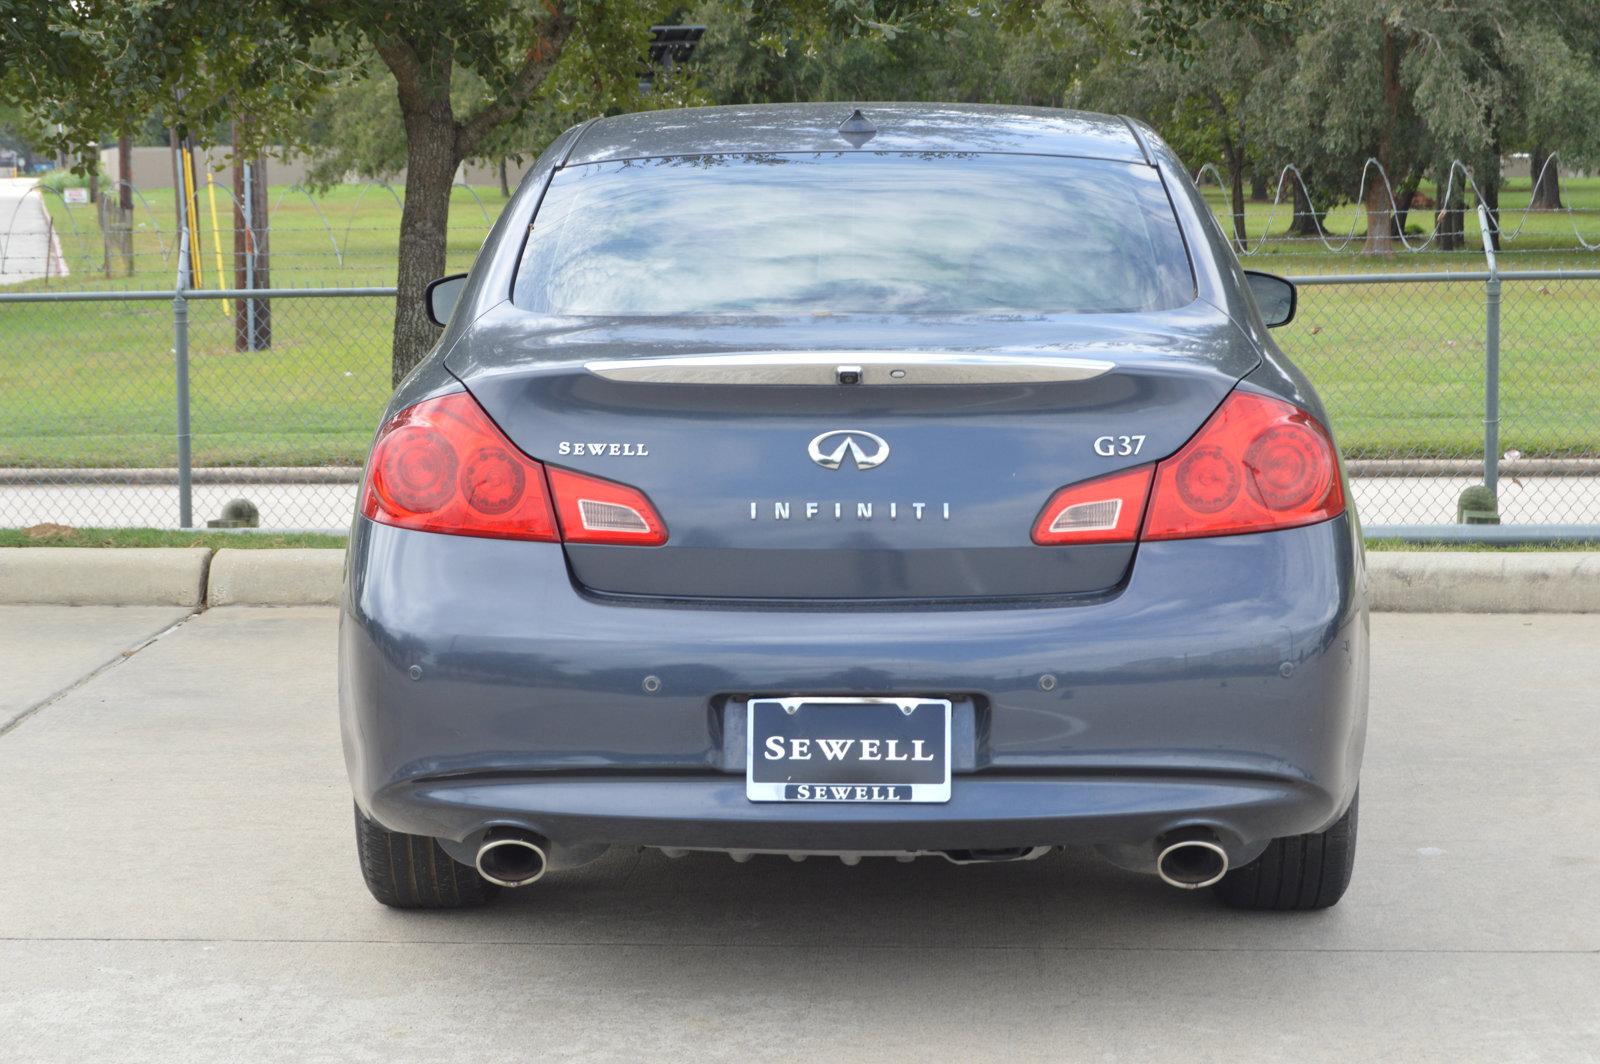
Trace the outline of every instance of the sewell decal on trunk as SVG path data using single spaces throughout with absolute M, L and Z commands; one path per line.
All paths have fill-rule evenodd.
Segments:
M 591 442 L 559 441 L 556 452 L 561 456 L 574 455 L 639 457 L 648 456 L 650 452 L 644 443 L 636 442 Z

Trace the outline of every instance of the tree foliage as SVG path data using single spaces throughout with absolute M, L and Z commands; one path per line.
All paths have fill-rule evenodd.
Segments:
M 1150 120 L 1191 161 L 1219 160 L 1230 188 L 1237 239 L 1244 240 L 1243 193 L 1294 161 L 1322 202 L 1357 198 L 1368 159 L 1380 162 L 1402 200 L 1423 180 L 1446 181 L 1451 159 L 1463 159 L 1492 207 L 1498 194 L 1499 159 L 1510 150 L 1584 166 L 1600 158 L 1600 5 L 1591 0 L 944 0 L 697 0 L 688 6 L 643 0 L 0 0 L 0 103 L 22 115 L 21 138 L 80 158 L 98 139 L 156 123 L 210 139 L 226 138 L 236 117 L 248 149 L 270 142 L 311 145 L 320 155 L 319 179 L 406 173 L 406 200 L 399 251 L 394 363 L 397 377 L 415 363 L 437 335 L 421 313 L 422 286 L 443 268 L 450 183 L 462 160 L 531 156 L 562 128 L 588 117 L 643 107 L 709 102 L 896 98 L 1087 106 Z M 682 76 L 640 92 L 650 26 L 656 21 L 694 21 L 708 27 L 698 55 Z M 1382 252 L 1393 240 L 1387 185 L 1368 178 L 1368 249 Z

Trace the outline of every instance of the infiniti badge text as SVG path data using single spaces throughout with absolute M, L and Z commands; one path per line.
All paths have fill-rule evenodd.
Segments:
M 922 521 L 928 518 L 937 518 L 947 521 L 951 519 L 951 505 L 948 501 L 932 504 L 918 501 L 906 503 L 890 502 L 807 502 L 771 501 L 769 512 L 766 504 L 753 500 L 748 503 L 750 520 L 759 520 L 763 513 L 770 512 L 771 519 L 781 521 L 799 518 L 806 520 L 828 517 L 837 521 L 849 518 L 861 521 L 878 519 Z

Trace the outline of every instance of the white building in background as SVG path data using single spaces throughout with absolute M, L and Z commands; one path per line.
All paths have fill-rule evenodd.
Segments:
M 137 146 L 131 149 L 131 180 L 134 187 L 143 190 L 173 188 L 174 178 L 171 150 L 163 146 Z M 268 149 L 268 181 L 270 185 L 295 184 L 303 181 L 310 166 L 309 160 L 299 153 Z M 202 185 L 207 168 L 217 173 L 219 183 L 231 184 L 232 150 L 224 146 L 198 149 L 195 154 L 196 174 Z M 463 164 L 456 177 L 473 185 L 488 186 L 497 185 L 499 180 L 498 168 L 479 164 Z M 114 142 L 102 146 L 100 153 L 100 173 L 106 182 L 121 181 L 118 153 Z M 507 162 L 507 176 L 514 188 L 538 152 L 530 152 L 522 165 Z M 397 188 L 404 184 L 404 170 L 390 180 Z M 222 173 L 229 173 L 225 182 Z

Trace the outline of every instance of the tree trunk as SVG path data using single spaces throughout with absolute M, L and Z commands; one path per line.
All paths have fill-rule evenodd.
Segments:
M 509 199 L 510 193 L 508 178 L 507 162 L 506 158 L 502 156 L 498 162 L 498 173 L 501 197 Z
M 1481 199 L 1489 217 L 1490 230 L 1487 236 L 1493 247 L 1498 252 L 1501 248 L 1499 213 L 1500 208 L 1499 197 L 1499 180 L 1495 179 L 1484 183 L 1480 189 Z
M 267 223 L 266 171 L 264 152 L 249 158 L 241 150 L 241 142 L 248 142 L 245 118 L 235 120 L 234 171 L 233 175 L 234 205 L 234 287 L 240 289 L 264 289 L 270 287 Z M 235 351 L 257 351 L 270 349 L 272 345 L 270 300 L 248 297 L 235 302 Z
M 1406 176 L 1397 194 L 1393 233 L 1398 238 L 1405 234 L 1408 218 L 1420 184 L 1422 174 L 1417 170 Z
M 1248 238 L 1246 229 L 1243 160 L 1243 153 L 1231 139 L 1223 139 L 1223 153 L 1228 172 L 1233 235 L 1237 250 L 1241 252 L 1245 250 Z
M 131 135 L 125 132 L 118 139 L 118 174 L 119 206 L 123 211 L 131 213 L 134 205 L 131 166 L 132 152 Z
M 1559 170 L 1556 157 L 1542 145 L 1536 145 L 1530 153 L 1530 177 L 1533 182 L 1530 205 L 1533 209 L 1548 210 L 1563 210 L 1559 181 Z
M 577 17 L 561 5 L 551 4 L 540 34 L 501 96 L 456 122 L 450 98 L 454 56 L 448 40 L 387 37 L 374 41 L 379 55 L 394 76 L 407 142 L 407 168 L 398 253 L 397 296 L 392 353 L 392 380 L 396 385 L 423 360 L 440 334 L 428 318 L 424 304 L 426 285 L 444 273 L 451 191 L 456 170 L 465 156 L 480 157 L 486 136 L 516 117 L 525 101 L 544 82 L 574 28 Z
M 1394 29 L 1386 24 L 1384 28 L 1381 47 L 1382 87 L 1384 99 L 1384 114 L 1379 128 L 1376 158 L 1385 175 L 1369 174 L 1366 198 L 1367 230 L 1364 252 L 1371 254 L 1388 254 L 1393 249 L 1393 221 L 1385 177 L 1392 168 L 1394 140 L 1398 125 L 1401 87 L 1399 69 L 1400 63 L 1399 46 Z
M 392 356 L 392 379 L 396 385 L 425 357 L 440 333 L 427 316 L 424 303 L 426 284 L 444 274 L 451 189 L 459 158 L 456 152 L 456 126 L 450 110 L 447 81 L 445 95 L 425 110 L 404 114 L 407 137 L 407 166 L 398 255 L 397 297 Z
M 1322 232 L 1320 222 L 1312 203 L 1301 182 L 1290 175 L 1289 182 L 1292 190 L 1294 215 L 1289 230 L 1289 235 L 1301 238 L 1314 238 L 1320 236 Z
M 1363 251 L 1370 254 L 1391 253 L 1393 246 L 1393 228 L 1392 215 L 1386 185 L 1374 175 L 1368 184 L 1365 207 L 1367 218 L 1367 232 Z
M 1238 250 L 1242 252 L 1246 249 L 1248 240 L 1246 228 L 1244 184 L 1241 166 L 1236 163 L 1230 166 L 1230 186 L 1234 236 L 1238 246 Z
M 252 208 L 253 226 L 250 235 L 254 257 L 254 287 L 258 289 L 270 289 L 272 285 L 270 270 L 271 263 L 269 197 L 267 192 L 269 179 L 268 157 L 265 152 L 258 151 L 252 163 Z M 272 300 L 263 298 L 252 300 L 255 310 L 255 343 L 258 350 L 271 348 L 273 342 L 272 321 Z
M 177 129 L 168 129 L 169 145 L 171 157 L 175 208 L 175 239 L 182 240 L 185 221 L 186 207 L 180 161 L 180 138 Z
M 1268 181 L 1266 173 L 1258 167 L 1252 170 L 1250 181 L 1250 199 L 1254 202 L 1266 202 L 1269 198 Z
M 1436 219 L 1436 242 L 1439 251 L 1460 251 L 1464 246 L 1464 194 L 1459 188 L 1451 188 L 1448 202 L 1445 198 L 1445 189 L 1448 183 L 1448 176 L 1437 184 L 1439 210 Z

